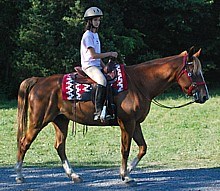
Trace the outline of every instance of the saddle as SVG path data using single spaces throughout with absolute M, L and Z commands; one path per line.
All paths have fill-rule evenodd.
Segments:
M 111 60 L 109 60 L 109 61 L 106 65 L 102 70 L 102 71 L 105 76 L 107 80 L 108 84 L 112 84 L 117 80 L 117 76 L 116 67 L 115 67 L 117 63 Z M 96 82 L 94 81 L 86 75 L 86 74 L 82 69 L 80 66 L 76 66 L 75 68 L 74 66 L 75 72 L 76 70 L 75 77 L 76 82 L 80 83 L 95 84 Z
M 97 83 L 91 79 L 82 71 L 81 67 L 75 67 L 76 71 L 72 73 L 64 74 L 62 80 L 62 96 L 63 100 L 76 101 L 74 102 L 83 101 L 93 101 L 94 104 L 94 96 L 95 98 L 94 92 L 96 92 L 96 85 Z M 123 91 L 127 90 L 128 86 L 127 79 L 125 71 L 125 65 L 121 64 L 114 62 L 116 61 L 110 60 L 103 69 L 103 72 L 106 77 L 107 81 L 106 93 L 106 97 L 103 109 L 106 113 L 104 120 L 109 120 L 105 117 L 111 115 L 111 119 L 115 120 L 116 112 L 115 106 L 113 102 L 113 97 Z
M 113 94 L 111 84 L 112 84 L 117 81 L 117 76 L 116 65 L 118 64 L 110 59 L 108 63 L 106 65 L 102 70 L 102 71 L 105 76 L 107 80 L 106 97 L 104 105 L 101 116 L 101 120 L 103 121 L 108 120 L 114 120 L 116 115 L 116 108 L 113 102 Z M 96 83 L 97 85 L 97 83 L 87 76 L 80 66 L 76 66 L 78 67 L 74 67 L 75 71 L 74 76 L 75 82 L 80 83 L 92 84 L 92 85 L 94 88 Z

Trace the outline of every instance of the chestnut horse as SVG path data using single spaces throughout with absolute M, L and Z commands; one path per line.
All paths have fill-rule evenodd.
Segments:
M 120 93 L 113 98 L 117 109 L 117 118 L 114 123 L 106 122 L 102 123 L 93 120 L 94 106 L 93 101 L 79 102 L 76 103 L 76 112 L 73 111 L 73 101 L 67 101 L 62 99 L 62 92 L 61 88 L 63 75 L 59 74 L 48 77 L 33 77 L 25 80 L 21 83 L 18 95 L 18 121 L 17 144 L 18 148 L 17 157 L 17 162 L 15 167 L 16 173 L 16 181 L 21 183 L 25 180 L 22 174 L 22 166 L 25 155 L 31 144 L 35 139 L 40 131 L 50 122 L 54 125 L 56 136 L 55 146 L 64 168 L 66 174 L 75 182 L 81 182 L 82 180 L 80 176 L 74 172 L 67 158 L 65 150 L 65 143 L 67 135 L 69 121 L 71 120 L 81 124 L 98 126 L 111 125 L 116 125 L 120 126 L 121 132 L 121 147 L 122 161 L 120 171 L 120 175 L 123 181 L 127 183 L 131 181 L 130 172 L 135 168 L 142 157 L 146 154 L 147 146 L 142 133 L 141 124 L 144 121 L 150 110 L 151 100 L 158 95 L 162 93 L 172 84 L 176 82 L 180 85 L 184 93 L 194 97 L 195 102 L 202 103 L 209 99 L 208 91 L 203 76 L 200 62 L 198 58 L 200 51 L 193 53 L 191 48 L 190 52 L 185 51 L 180 54 L 168 57 L 157 59 L 131 66 L 125 66 L 125 70 L 127 78 L 128 89 Z M 139 152 L 132 162 L 128 165 L 128 160 L 132 138 L 139 147 Z M 29 121 L 29 127 L 27 127 L 27 121 Z

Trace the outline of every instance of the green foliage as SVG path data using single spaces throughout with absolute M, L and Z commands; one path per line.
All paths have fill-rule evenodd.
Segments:
M 189 48 L 194 45 L 198 48 L 202 48 L 202 52 L 201 59 L 204 65 L 204 71 L 208 72 L 220 69 L 219 46 L 220 48 L 220 18 L 219 11 L 220 5 L 218 1 L 196 0 L 178 1 L 180 0 L 164 1 L 143 0 L 139 1 L 125 0 L 120 1 L 106 0 L 100 0 L 84 1 L 80 0 L 50 1 L 39 0 L 17 1 L 4 0 L 0 2 L 1 14 L 0 24 L 1 28 L 0 42 L 0 85 L 6 83 L 8 95 L 12 95 L 16 96 L 17 89 L 21 81 L 30 76 L 46 76 L 58 73 L 65 73 L 73 71 L 73 67 L 80 64 L 80 42 L 84 27 L 83 15 L 85 10 L 91 6 L 98 6 L 103 10 L 104 14 L 99 32 L 103 51 L 117 51 L 119 54 L 119 61 L 128 65 L 136 64 L 151 59 L 177 54 Z
M 27 25 L 22 26 L 19 31 L 19 37 L 18 44 L 19 48 L 17 52 L 17 66 L 20 70 L 24 67 L 29 75 L 33 73 L 38 76 L 43 76 L 65 71 L 65 63 L 62 61 L 65 59 L 67 48 L 69 46 L 63 46 L 66 45 L 65 33 L 64 28 L 68 27 L 67 26 L 67 22 L 63 21 L 63 16 L 67 13 L 68 9 L 66 9 L 67 5 L 65 3 L 59 2 L 46 1 L 43 3 L 40 1 L 33 1 L 30 7 L 27 11 L 23 13 L 23 21 Z M 21 52 L 20 47 L 23 47 Z M 22 77 L 28 77 L 27 75 Z
M 19 24 L 18 20 L 16 16 L 18 10 L 16 9 L 14 1 L 0 1 L 0 10 L 1 14 L 0 21 L 0 87 L 3 83 L 2 82 L 8 80 L 10 75 L 11 69 L 11 62 L 12 58 L 11 56 L 13 51 L 15 47 L 15 42 L 12 41 L 16 29 Z

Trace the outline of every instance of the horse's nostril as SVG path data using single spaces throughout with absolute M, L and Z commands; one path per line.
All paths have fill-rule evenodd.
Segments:
M 197 103 L 201 103 L 201 104 L 205 103 L 208 99 L 207 100 L 207 96 L 203 96 L 203 98 L 202 96 L 199 100 L 198 96 L 196 100 L 195 98 L 195 102 Z
M 207 99 L 208 101 L 207 96 L 203 96 L 201 100 L 200 99 L 200 103 L 205 103 L 206 101 Z

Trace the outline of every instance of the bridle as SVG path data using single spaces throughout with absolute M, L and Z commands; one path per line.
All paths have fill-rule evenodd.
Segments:
M 193 92 L 198 86 L 202 85 L 206 85 L 206 83 L 204 81 L 200 82 L 194 82 L 192 77 L 192 73 L 187 71 L 187 65 L 193 64 L 193 62 L 188 62 L 187 60 L 188 54 L 186 54 L 183 58 L 183 62 L 180 73 L 177 75 L 176 76 L 176 81 L 179 82 L 180 78 L 184 75 L 186 75 L 188 79 L 189 79 L 191 83 L 190 87 L 189 87 L 187 92 L 187 96 L 193 96 L 194 98 L 195 99 L 184 104 L 177 106 L 169 106 L 162 104 L 155 99 L 151 99 L 147 97 L 146 97 L 148 101 L 149 101 L 160 107 L 168 109 L 172 109 L 181 108 L 185 106 L 189 105 L 196 102 L 199 98 L 198 93 L 197 91 Z M 145 94 L 142 91 L 142 90 L 137 87 L 139 86 L 136 86 L 137 88 L 145 98 Z M 130 77 L 126 72 L 126 74 L 130 79 Z M 183 91 L 183 86 L 182 89 Z
M 192 72 L 188 71 L 187 69 L 187 65 L 189 65 L 193 64 L 194 61 L 190 62 L 187 61 L 187 55 L 188 57 L 187 53 L 183 58 L 183 65 L 181 71 L 177 77 L 176 76 L 176 80 L 178 83 L 180 79 L 184 74 L 188 78 L 191 83 L 190 87 L 188 88 L 187 95 L 190 96 L 194 96 L 195 100 L 195 102 L 198 98 L 198 93 L 193 91 L 197 88 L 197 87 L 202 85 L 206 85 L 206 83 L 204 81 L 200 82 L 195 82 L 193 81 L 193 77 L 191 76 L 193 76 Z M 183 88 L 182 89 L 183 91 Z
M 197 87 L 202 85 L 206 85 L 206 83 L 204 81 L 200 82 L 195 82 L 194 83 L 192 75 L 193 76 L 192 72 L 191 72 L 187 70 L 187 66 L 193 64 L 194 61 L 190 62 L 187 61 L 188 54 L 186 54 L 183 58 L 183 62 L 182 67 L 180 72 L 176 77 L 176 81 L 179 82 L 180 78 L 184 75 L 186 75 L 189 80 L 191 83 L 191 84 L 188 89 L 187 94 L 187 96 L 193 96 L 194 98 L 195 99 L 191 101 L 181 105 L 177 106 L 170 106 L 164 105 L 158 102 L 157 100 L 153 99 L 152 102 L 153 103 L 158 106 L 161 107 L 169 109 L 181 108 L 185 106 L 189 105 L 195 102 L 199 99 L 199 96 L 197 91 L 194 91 Z M 182 86 L 182 90 L 184 93 L 184 90 Z

